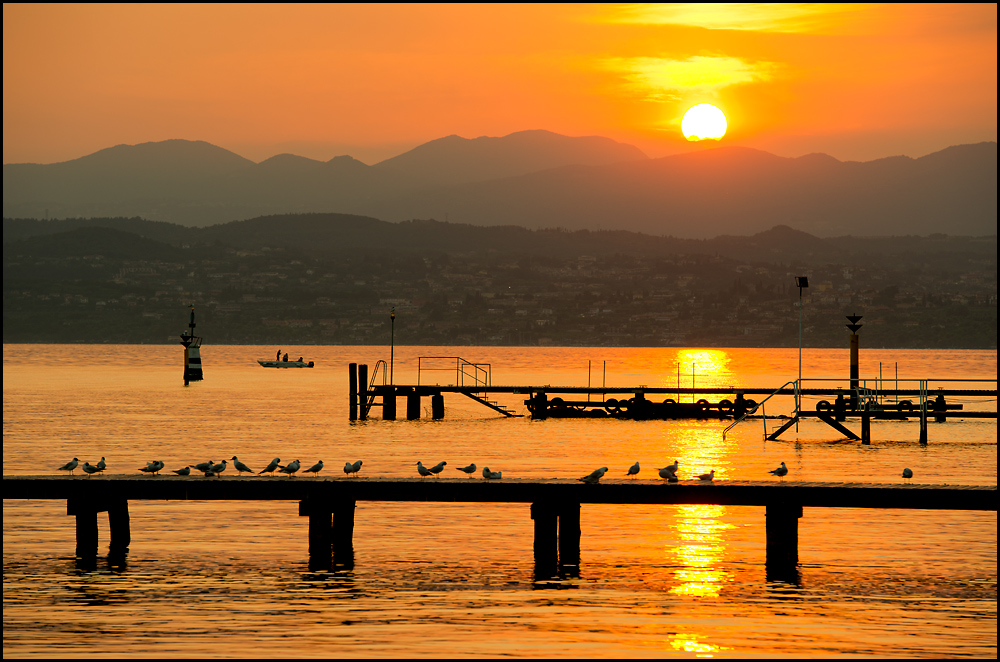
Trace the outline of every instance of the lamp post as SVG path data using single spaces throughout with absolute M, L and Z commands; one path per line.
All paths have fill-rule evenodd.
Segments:
M 390 315 L 391 325 L 391 338 L 390 361 L 390 385 L 394 385 L 393 374 L 394 352 L 394 326 L 395 314 L 394 307 L 392 307 Z
M 808 287 L 808 278 L 804 276 L 795 278 L 796 285 L 799 289 L 799 340 L 798 363 L 798 379 L 796 385 L 796 416 L 800 410 L 801 398 L 802 360 L 802 341 L 803 319 L 803 303 L 802 290 Z

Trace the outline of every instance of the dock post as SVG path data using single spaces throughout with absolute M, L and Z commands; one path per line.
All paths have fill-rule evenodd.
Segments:
M 130 517 L 128 505 L 128 501 L 124 499 L 117 499 L 108 504 L 108 511 L 110 534 L 110 543 L 109 556 L 116 557 L 124 556 L 127 552 L 131 542 L 130 529 Z
M 920 414 L 919 443 L 922 445 L 927 445 L 928 441 L 927 414 L 926 402 L 921 407 Z
M 382 399 L 383 403 L 382 410 L 383 414 L 382 416 L 383 420 L 396 420 L 396 391 L 394 386 L 389 386 L 387 387 L 383 387 L 382 391 L 383 395 Z
M 349 363 L 349 421 L 355 421 L 358 417 L 358 394 L 357 367 L 357 363 Z
M 946 417 L 942 414 L 946 411 L 947 407 L 944 395 L 939 393 L 936 397 L 933 404 L 933 410 L 936 412 L 942 412 L 935 414 L 935 422 L 940 423 L 945 423 Z
M 862 410 L 861 415 L 861 437 L 862 445 L 870 445 L 871 441 L 870 419 L 872 415 L 866 405 Z
M 845 413 L 847 406 L 843 393 L 838 393 L 837 397 L 834 404 L 834 420 L 838 422 L 846 422 L 846 417 Z
M 333 507 L 333 518 L 331 534 L 332 542 L 333 564 L 350 569 L 354 566 L 353 534 L 355 521 L 356 500 L 344 500 L 335 503 Z
M 93 501 L 80 499 L 67 499 L 67 515 L 75 516 L 76 534 L 76 546 L 75 555 L 79 558 L 93 559 L 97 556 L 98 542 L 98 530 L 97 519 L 98 507 Z
M 432 419 L 437 420 L 443 419 L 445 414 L 443 393 L 436 393 L 431 396 Z
M 407 395 L 407 420 L 418 420 L 421 414 L 420 407 L 420 394 L 413 388 Z
M 579 503 L 565 503 L 560 507 L 558 517 L 558 562 L 559 570 L 579 577 L 581 532 L 580 523 L 580 513 L 581 507 Z
M 330 570 L 332 558 L 331 550 L 333 530 L 332 528 L 333 506 L 329 503 L 306 499 L 299 502 L 299 516 L 308 516 L 309 520 L 308 531 L 308 542 L 309 564 L 310 570 Z
M 797 574 L 798 556 L 798 520 L 802 517 L 803 511 L 801 505 L 787 504 L 767 504 L 766 509 L 766 572 L 769 580 L 774 577 L 783 579 Z
M 534 536 L 533 543 L 535 579 L 550 578 L 556 574 L 558 563 L 558 516 L 556 511 L 548 505 L 536 502 L 531 504 L 531 517 L 534 522 Z
M 358 364 L 358 393 L 360 410 L 359 415 L 360 420 L 367 420 L 368 416 L 368 368 L 367 364 Z

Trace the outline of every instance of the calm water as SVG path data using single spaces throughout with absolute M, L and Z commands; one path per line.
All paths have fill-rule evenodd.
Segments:
M 996 513 L 807 509 L 800 523 L 801 583 L 766 581 L 763 508 L 582 506 L 581 578 L 535 583 L 532 572 L 532 528 L 527 505 L 358 503 L 355 536 L 356 567 L 351 571 L 310 573 L 307 566 L 307 523 L 293 502 L 132 502 L 132 542 L 126 570 L 80 570 L 73 559 L 74 527 L 62 501 L 4 501 L 4 656 L 323 656 L 509 656 L 663 657 L 996 656 Z M 273 357 L 276 347 L 204 346 L 206 381 L 182 387 L 180 346 L 4 346 L 4 474 L 49 473 L 74 456 L 93 462 L 106 455 L 110 473 L 134 473 L 150 459 L 163 459 L 169 468 L 236 455 L 257 470 L 273 457 L 325 462 L 333 479 L 347 460 L 364 459 L 364 476 L 415 476 L 414 463 L 448 461 L 446 472 L 473 461 L 513 477 L 577 477 L 605 464 L 612 479 L 638 459 L 645 479 L 655 478 L 654 468 L 679 458 L 682 478 L 715 469 L 721 479 L 766 479 L 767 471 L 785 460 L 794 480 L 898 482 L 902 467 L 912 467 L 919 483 L 997 484 L 996 420 L 972 420 L 930 425 L 930 445 L 920 447 L 916 422 L 873 422 L 873 445 L 845 441 L 822 423 L 808 422 L 776 442 L 763 442 L 763 421 L 747 421 L 721 440 L 722 421 L 504 420 L 469 399 L 446 398 L 446 420 L 348 422 L 347 363 L 389 359 L 384 347 L 284 348 L 318 364 L 312 371 L 259 369 L 253 359 Z M 400 347 L 395 350 L 395 382 L 415 382 L 418 356 L 457 356 L 492 365 L 494 384 L 588 385 L 612 386 L 692 384 L 707 385 L 781 386 L 797 373 L 797 350 L 731 350 Z M 997 377 L 996 351 L 862 351 L 862 377 L 910 378 Z M 803 376 L 822 377 L 847 374 L 848 350 L 805 351 Z M 996 410 L 996 399 L 963 398 L 966 408 Z M 771 402 L 767 415 L 790 411 L 791 402 Z M 500 399 L 524 413 L 523 395 Z M 99 518 L 102 550 L 107 545 L 107 519 Z M 446 383 L 451 374 L 441 373 L 421 381 Z

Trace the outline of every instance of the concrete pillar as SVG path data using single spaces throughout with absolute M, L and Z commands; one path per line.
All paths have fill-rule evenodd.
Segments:
M 553 577 L 556 573 L 558 568 L 558 516 L 556 511 L 547 504 L 537 503 L 531 503 L 531 517 L 534 523 L 534 535 L 533 544 L 535 575 L 536 579 Z
M 420 396 L 415 390 L 411 390 L 407 396 L 407 420 L 418 420 L 421 414 L 420 405 L 421 407 Z
M 793 568 L 798 565 L 798 520 L 802 517 L 803 511 L 801 505 L 787 504 L 768 504 L 766 508 L 766 561 L 769 575 L 772 568 L 782 574 L 782 570 Z
M 442 393 L 436 393 L 431 398 L 432 419 L 437 420 L 443 419 L 445 415 L 444 400 Z
M 354 421 L 358 419 L 358 392 L 357 363 L 349 363 L 349 420 Z
M 383 395 L 382 397 L 383 403 L 382 410 L 383 414 L 382 416 L 383 420 L 396 420 L 396 394 L 394 385 L 388 387 L 384 387 L 382 391 Z

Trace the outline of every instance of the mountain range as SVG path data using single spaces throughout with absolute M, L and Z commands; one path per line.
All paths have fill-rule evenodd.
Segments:
M 426 218 L 472 225 L 626 231 L 687 238 L 752 235 L 782 224 L 820 237 L 948 234 L 978 236 L 997 234 L 997 144 L 993 142 L 956 146 L 916 159 L 898 156 L 867 162 L 844 162 L 820 153 L 789 159 L 749 148 L 717 147 L 652 160 L 633 146 L 600 137 L 568 137 L 546 131 L 524 131 L 497 138 L 443 137 L 371 166 L 344 155 L 324 162 L 283 153 L 258 164 L 207 142 L 180 140 L 116 146 L 65 163 L 3 165 L 3 218 L 136 217 L 197 228 L 273 214 L 332 213 L 361 215 L 392 222 Z

